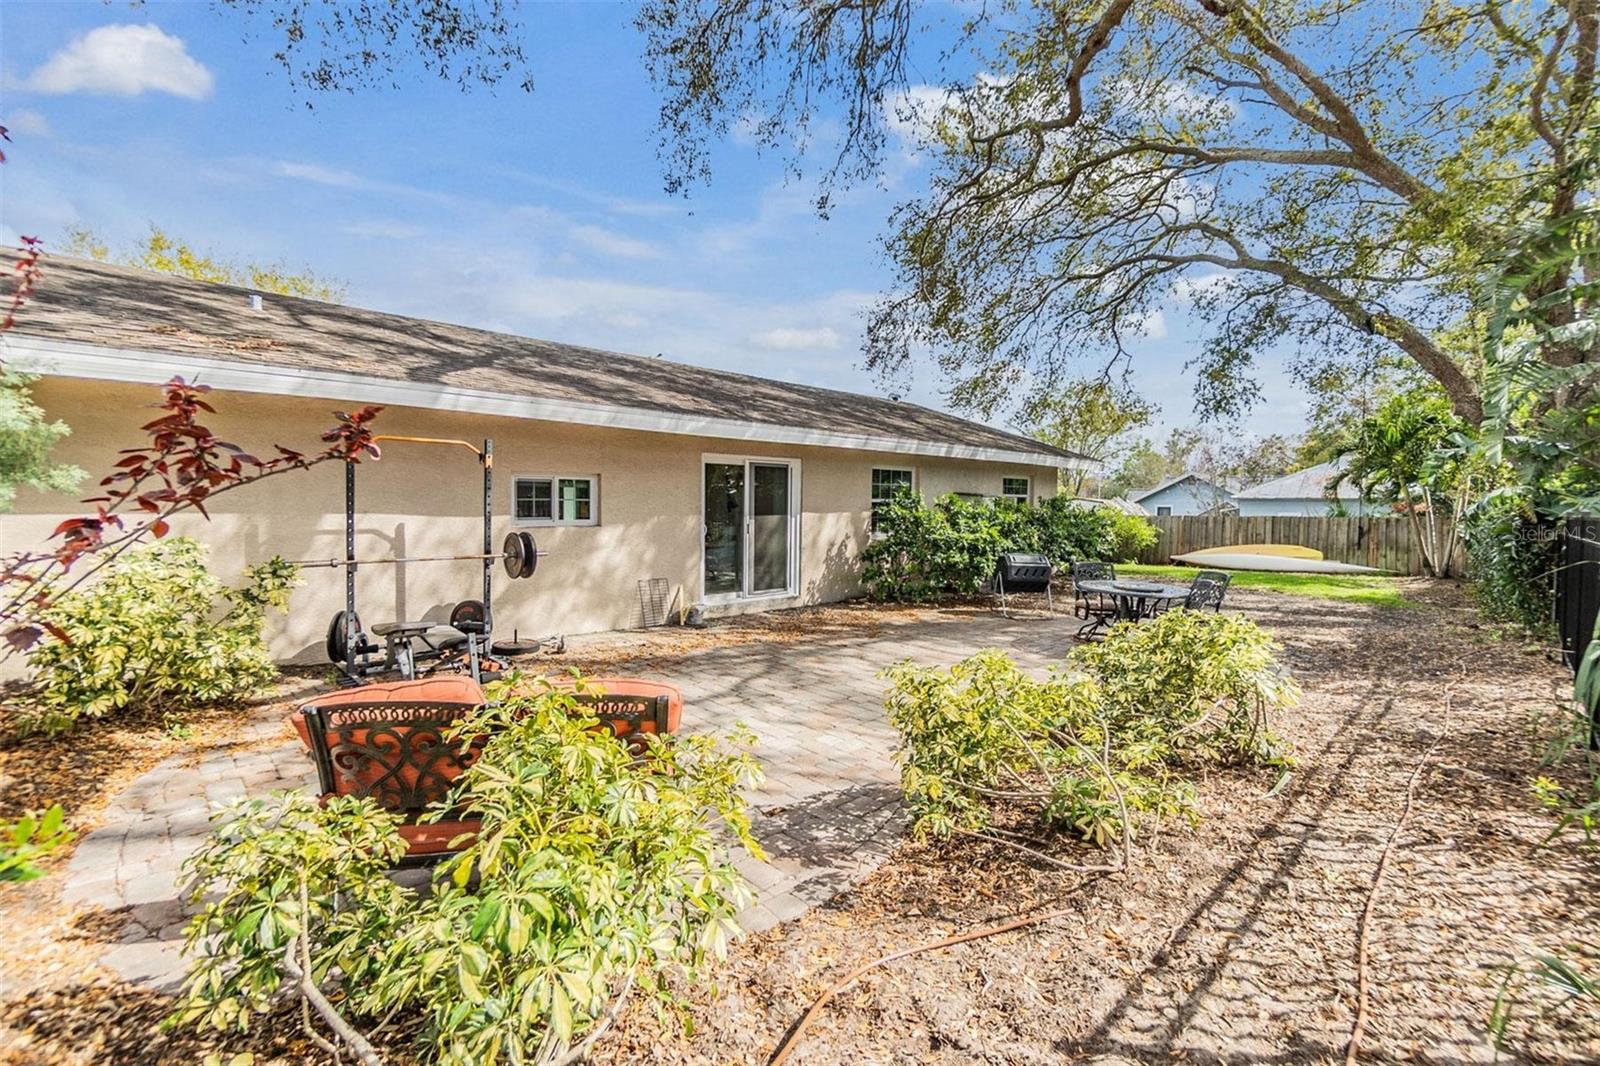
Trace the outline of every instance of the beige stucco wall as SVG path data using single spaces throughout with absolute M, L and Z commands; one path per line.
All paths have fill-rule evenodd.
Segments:
M 857 593 L 856 556 L 867 541 L 871 467 L 913 467 L 919 489 L 930 497 L 953 490 L 998 495 L 1002 476 L 1030 476 L 1035 496 L 1054 494 L 1053 469 L 736 441 L 391 407 L 380 416 L 379 432 L 495 441 L 494 544 L 511 528 L 512 478 L 519 474 L 591 474 L 599 476 L 599 525 L 532 528 L 547 556 L 531 580 L 512 581 L 496 568 L 495 609 L 497 632 L 537 635 L 608 630 L 639 625 L 638 581 L 667 577 L 680 605 L 700 599 L 701 463 L 707 453 L 794 459 L 800 463 L 800 594 L 789 599 L 756 601 L 761 608 L 837 600 Z M 478 551 L 481 540 L 481 482 L 478 465 L 466 450 L 387 444 L 383 460 L 358 467 L 358 556 L 459 554 Z M 343 557 L 343 470 L 335 463 L 242 488 L 213 502 L 211 522 L 190 515 L 175 522 L 175 532 L 194 535 L 212 547 L 214 569 L 225 580 L 235 580 L 243 567 L 276 554 L 290 559 Z M 117 450 L 140 443 L 155 391 L 145 386 L 46 378 L 35 384 L 35 397 L 48 413 L 74 427 L 56 455 L 99 476 L 114 463 Z M 358 610 L 366 624 L 400 618 L 444 619 L 455 601 L 480 597 L 480 569 L 471 561 L 364 567 L 358 574 Z M 248 450 L 267 454 L 274 443 L 310 452 L 340 403 L 218 392 L 212 428 Z M 307 568 L 287 618 L 273 621 L 273 651 L 285 659 L 318 660 L 327 620 L 344 605 L 341 570 Z M 0 546 L 12 550 L 40 543 L 60 517 L 81 512 L 71 499 L 21 490 L 13 515 L 0 516 Z

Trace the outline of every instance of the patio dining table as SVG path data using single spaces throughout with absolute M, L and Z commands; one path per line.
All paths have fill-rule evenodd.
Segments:
M 1075 590 L 1102 595 L 1113 601 L 1116 621 L 1136 621 L 1151 616 L 1160 605 L 1185 599 L 1190 591 L 1190 587 L 1163 583 L 1123 579 L 1082 580 L 1074 585 Z M 1097 625 L 1087 635 L 1092 635 L 1103 626 Z

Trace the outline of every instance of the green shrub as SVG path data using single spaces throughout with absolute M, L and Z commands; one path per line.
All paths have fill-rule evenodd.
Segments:
M 213 813 L 213 833 L 183 868 L 199 910 L 187 925 L 184 953 L 190 961 L 182 999 L 172 1017 L 174 1023 L 246 1032 L 253 1017 L 267 1012 L 285 983 L 284 962 L 302 935 L 306 938 L 313 978 L 321 985 L 337 970 L 341 981 L 371 981 L 379 975 L 377 947 L 391 940 L 416 905 L 411 894 L 383 875 L 406 852 L 394 817 L 369 800 L 335 796 L 324 803 L 302 793 L 278 793 L 267 799 L 239 799 Z
M 33 880 L 44 875 L 42 870 L 36 861 L 74 840 L 75 834 L 64 826 L 63 809 L 57 804 L 42 812 L 31 813 L 10 824 L 0 823 L 0 882 Z
M 1124 561 L 1134 558 L 1142 548 L 1154 543 L 1156 531 L 1146 520 L 1107 508 L 1090 509 L 1058 495 L 1027 506 L 1003 499 L 975 501 L 947 495 L 928 507 L 911 489 L 903 489 L 877 512 L 877 536 L 862 554 L 862 578 L 870 594 L 879 601 L 922 602 L 946 595 L 973 595 L 984 589 L 994 572 L 997 557 L 1004 552 L 1040 552 L 1059 565 L 1083 559 Z
M 1101 511 L 1110 516 L 1113 545 L 1107 556 L 1111 562 L 1135 562 L 1145 550 L 1155 546 L 1159 539 L 1159 530 L 1145 517 L 1108 508 Z
M 1120 743 L 1148 745 L 1158 761 L 1188 765 L 1224 763 L 1234 761 L 1275 766 L 1287 756 L 1286 748 L 1267 726 L 1269 711 L 1298 704 L 1301 690 L 1276 661 L 1277 643 L 1253 621 L 1234 615 L 1172 610 L 1149 622 L 1117 624 L 1103 641 L 1074 648 L 1070 660 L 1098 681 L 1104 712 Z
M 1554 604 L 1553 574 L 1558 564 L 1556 541 L 1549 528 L 1531 518 L 1520 503 L 1505 497 L 1498 497 L 1486 503 L 1467 520 L 1465 532 L 1469 582 L 1481 613 L 1487 620 L 1520 626 L 1536 634 L 1546 634 L 1552 629 Z
M 986 650 L 943 671 L 905 662 L 890 668 L 886 710 L 900 737 L 901 784 L 919 836 L 975 835 L 1013 845 L 1018 842 L 993 826 L 997 800 L 1021 806 L 1042 826 L 1069 831 L 1102 847 L 1143 823 L 1174 816 L 1195 819 L 1195 787 L 1184 775 L 1187 770 L 1220 765 L 1286 766 L 1289 748 L 1268 729 L 1268 714 L 1298 702 L 1299 688 L 1276 666 L 1271 638 L 1246 619 L 1177 610 L 1149 624 L 1116 626 L 1104 642 L 1073 653 L 1074 673 L 1053 672 L 1042 681 L 1025 674 L 999 651 Z
M 487 738 L 477 760 L 435 815 L 464 810 L 483 819 L 475 841 L 437 870 L 431 892 L 421 899 L 395 889 L 380 873 L 402 850 L 389 818 L 365 801 L 341 800 L 320 810 L 312 800 L 292 797 L 233 807 L 191 864 L 196 898 L 215 897 L 189 928 L 186 951 L 195 958 L 177 1021 L 242 1029 L 283 984 L 285 936 L 304 929 L 313 971 L 361 1028 L 391 1016 L 419 1022 L 425 1060 L 451 1064 L 547 1061 L 590 1031 L 614 1000 L 634 986 L 670 1004 L 669 973 L 698 981 L 705 961 L 721 956 L 750 892 L 722 851 L 722 828 L 758 856 L 742 791 L 759 781 L 759 769 L 744 748 L 754 739 L 739 729 L 732 748 L 710 736 L 652 737 L 638 759 L 582 712 L 571 695 L 513 682 L 494 689 L 502 701 L 460 724 L 455 738 Z
M 171 712 L 204 705 L 235 702 L 253 695 L 278 673 L 262 635 L 267 608 L 284 609 L 298 569 L 278 558 L 248 569 L 243 587 L 228 589 L 207 570 L 207 551 L 193 539 L 177 537 L 127 552 L 85 589 L 63 596 L 47 610 L 46 619 L 63 634 L 41 642 L 30 655 L 38 710 L 29 724 L 51 732 L 65 730 L 82 717 L 97 718 L 116 711 L 156 708 Z

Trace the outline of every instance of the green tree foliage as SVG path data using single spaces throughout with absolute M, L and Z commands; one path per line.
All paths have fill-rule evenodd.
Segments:
M 73 840 L 76 834 L 65 827 L 63 809 L 57 804 L 42 812 L 29 813 L 11 824 L 0 823 L 0 882 L 33 880 L 43 876 L 44 872 L 37 864 L 39 860 Z
M 1166 454 L 1156 448 L 1147 437 L 1137 437 L 1128 444 L 1119 461 L 1107 477 L 1100 489 L 1102 495 L 1109 498 L 1126 497 L 1130 491 L 1153 487 L 1171 475 L 1171 464 Z
M 1424 386 L 1396 394 L 1353 431 L 1350 443 L 1340 453 L 1347 460 L 1337 479 L 1357 486 L 1366 501 L 1389 505 L 1406 518 L 1421 551 L 1426 572 L 1439 577 L 1451 576 L 1464 530 L 1464 518 L 1491 490 L 1497 473 L 1474 455 L 1465 422 L 1453 413 L 1450 402 L 1437 387 Z
M 21 485 L 48 492 L 72 492 L 85 475 L 79 467 L 52 462 L 50 455 L 56 443 L 71 432 L 63 421 L 48 419 L 44 411 L 33 401 L 30 387 L 35 378 L 0 366 L 0 514 L 9 511 L 14 501 L 16 488 Z
M 751 113 L 762 143 L 793 146 L 800 165 L 824 115 L 840 122 L 839 153 L 822 189 L 876 172 L 891 134 L 912 130 L 932 169 L 927 190 L 896 213 L 888 246 L 900 274 L 868 330 L 869 364 L 889 371 L 923 348 L 935 352 L 962 403 L 986 412 L 1028 371 L 1048 383 L 1084 353 L 1124 354 L 1124 338 L 1144 332 L 1157 309 L 1177 300 L 1211 326 L 1198 366 L 1202 410 L 1237 413 L 1258 397 L 1251 365 L 1271 347 L 1295 345 L 1294 370 L 1307 382 L 1331 366 L 1366 365 L 1383 354 L 1402 355 L 1435 380 L 1467 422 L 1481 418 L 1482 398 L 1471 374 L 1436 337 L 1482 307 L 1477 281 L 1481 256 L 1529 217 L 1528 190 L 1550 182 L 1559 215 L 1581 196 L 1563 168 L 1580 151 L 1595 110 L 1596 11 L 1586 4 L 1284 0 L 1269 4 L 1181 0 L 1009 3 L 960 10 L 952 33 L 929 28 L 935 14 L 906 1 L 752 3 L 747 0 L 651 0 L 639 16 L 655 78 L 666 94 L 661 119 L 671 187 L 704 177 L 713 140 Z
M 115 254 L 89 230 L 81 228 L 68 231 L 64 253 L 202 281 L 251 288 L 270 293 L 337 303 L 343 301 L 344 284 L 320 278 L 308 269 L 292 271 L 280 264 L 235 264 L 198 251 L 188 242 L 152 225 L 145 239 L 124 253 Z
M 998 801 L 1022 804 L 1038 826 L 1067 831 L 1103 847 L 1162 817 L 1198 818 L 1190 773 L 1229 764 L 1286 766 L 1290 750 L 1269 728 L 1268 716 L 1299 701 L 1299 689 L 1275 663 L 1276 644 L 1252 622 L 1233 616 L 1174 610 L 1145 625 L 1117 625 L 1103 642 L 1073 650 L 1069 673 L 1053 673 L 1041 682 L 1020 670 L 999 651 L 984 651 L 945 670 L 904 662 L 889 670 L 888 716 L 900 736 L 901 783 L 919 836 L 977 835 L 1004 843 L 1015 835 L 995 828 Z
M 1123 496 L 1133 490 L 1150 488 L 1169 478 L 1185 474 L 1194 474 L 1222 488 L 1234 482 L 1255 484 L 1299 468 L 1294 440 L 1279 433 L 1261 437 L 1219 431 L 1205 432 L 1189 429 L 1173 429 L 1159 451 L 1146 437 L 1135 439 L 1107 480 L 1104 489 L 1107 496 Z M 1225 503 L 1219 491 L 1215 504 Z
M 1103 462 L 1131 432 L 1149 425 L 1159 408 L 1140 396 L 1127 385 L 1105 378 L 1072 380 L 1032 401 L 1023 413 L 1021 428 L 1034 438 Z M 1087 471 L 1063 471 L 1060 489 L 1070 495 L 1082 495 Z
M 111 564 L 88 587 L 63 595 L 49 606 L 44 617 L 53 634 L 35 646 L 28 659 L 35 678 L 33 697 L 38 709 L 30 725 L 53 733 L 67 729 L 83 718 L 99 718 L 114 712 L 156 709 L 176 714 L 187 708 L 242 701 L 278 675 L 262 635 L 267 609 L 285 609 L 298 569 L 278 558 L 247 569 L 242 587 L 226 588 L 207 570 L 207 550 L 191 538 L 177 537 L 128 551 Z
M 452 743 L 482 742 L 481 754 L 434 816 L 482 818 L 475 840 L 438 869 L 430 891 L 418 898 L 382 876 L 405 850 L 392 821 L 369 800 L 337 799 L 323 805 L 299 794 L 240 801 L 221 815 L 213 835 L 188 865 L 202 909 L 189 926 L 185 951 L 192 961 L 176 1022 L 243 1031 L 289 982 L 285 959 L 296 954 L 354 1024 L 368 1029 L 393 1016 L 417 1023 L 423 1061 L 448 1064 L 551 1061 L 594 1029 L 610 1006 L 634 987 L 671 1004 L 668 977 L 700 981 L 706 962 L 721 957 L 750 891 L 724 855 L 729 836 L 758 856 L 743 792 L 761 780 L 742 729 L 726 741 L 709 736 L 650 737 L 637 759 L 567 693 L 515 678 L 493 688 L 498 703 L 459 724 Z
M 294 83 L 311 92 L 352 92 L 368 88 L 392 88 L 410 77 L 407 64 L 414 61 L 425 72 L 463 88 L 493 88 L 508 78 L 519 79 L 518 86 L 524 92 L 532 90 L 532 79 L 523 50 L 525 29 L 506 0 L 388 0 L 384 3 L 307 4 L 302 0 L 219 0 L 222 5 L 247 17 L 250 31 L 271 42 L 275 59 Z
M 1147 520 L 1109 508 L 1089 508 L 1058 495 L 1025 507 L 1008 500 L 971 501 L 949 495 L 928 506 L 913 490 L 903 489 L 878 512 L 877 537 L 862 553 L 862 579 L 874 599 L 915 603 L 949 595 L 973 595 L 983 590 L 994 573 L 998 555 L 1007 552 L 1041 552 L 1058 565 L 1084 559 L 1127 561 L 1156 542 L 1157 533 Z
M 1482 439 L 1489 462 L 1511 462 L 1517 474 L 1514 491 L 1532 511 L 1551 516 L 1600 509 L 1600 340 L 1600 209 L 1588 201 L 1555 214 L 1559 186 L 1541 193 L 1548 206 L 1548 218 L 1526 226 L 1493 265 L 1488 286 L 1491 304 L 1484 353 L 1487 411 Z M 1591 188 L 1600 171 L 1599 139 L 1589 153 L 1571 165 L 1577 180 Z

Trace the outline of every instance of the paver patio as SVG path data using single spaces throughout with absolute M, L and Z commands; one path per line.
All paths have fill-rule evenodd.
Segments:
M 883 716 L 881 669 L 906 657 L 923 664 L 949 664 L 983 647 L 1002 647 L 1030 670 L 1058 663 L 1078 623 L 1069 617 L 1013 621 L 985 611 L 945 612 L 931 620 L 874 626 L 866 634 L 711 648 L 638 674 L 674 683 L 685 692 L 685 730 L 720 730 L 742 720 L 755 731 L 768 780 L 753 796 L 755 832 L 770 856 L 765 864 L 740 854 L 739 867 L 757 890 L 757 902 L 740 917 L 746 928 L 756 931 L 791 918 L 833 897 L 882 863 L 904 829 L 891 755 L 895 739 Z M 242 730 L 236 745 L 164 761 L 111 800 L 103 825 L 82 840 L 65 873 L 64 900 L 128 913 L 121 942 L 106 951 L 101 962 L 125 979 L 160 987 L 172 985 L 181 971 L 178 953 L 185 911 L 178 897 L 177 867 L 204 839 L 210 804 L 279 789 L 314 788 L 315 769 L 274 711 Z

